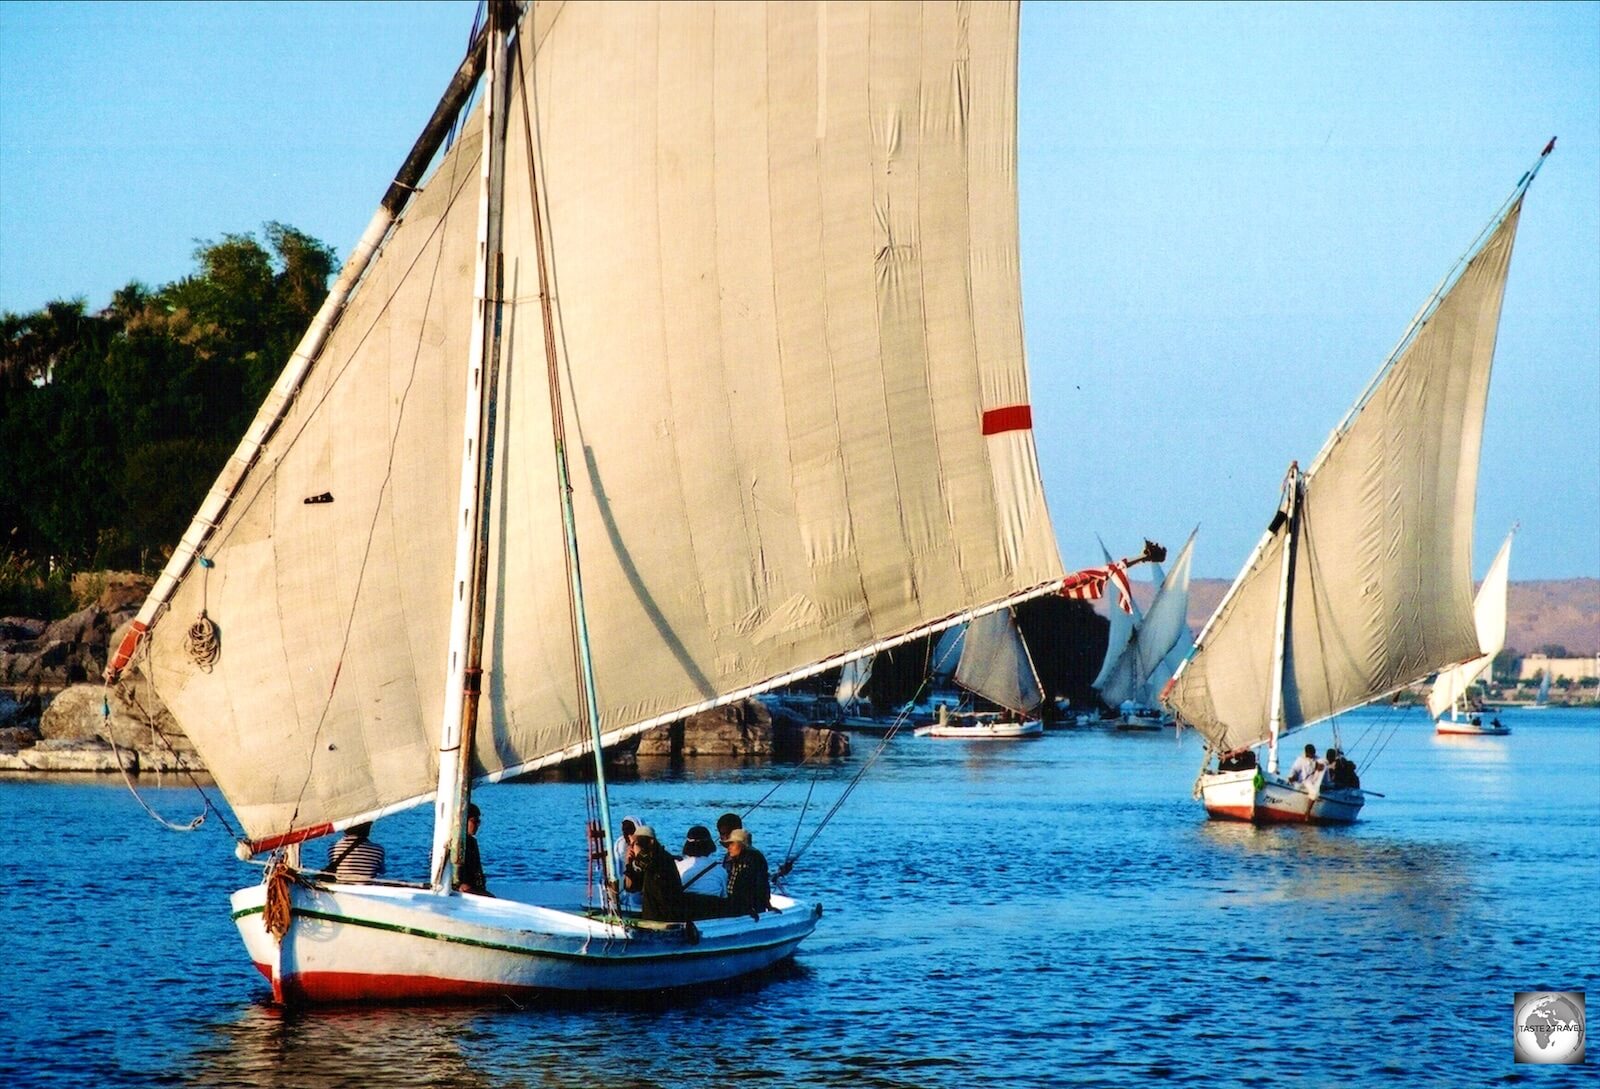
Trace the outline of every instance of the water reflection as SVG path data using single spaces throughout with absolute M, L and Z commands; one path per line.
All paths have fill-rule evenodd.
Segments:
M 1198 835 L 1206 847 L 1232 857 L 1239 865 L 1232 867 L 1218 898 L 1232 906 L 1294 904 L 1320 912 L 1334 903 L 1345 909 L 1376 907 L 1388 924 L 1408 932 L 1436 933 L 1453 929 L 1462 904 L 1472 901 L 1473 863 L 1468 850 L 1457 845 L 1403 841 L 1364 834 L 1361 828 L 1321 828 L 1302 826 L 1255 826 L 1243 823 L 1210 821 L 1199 827 Z
M 764 990 L 767 1000 L 783 1000 L 785 986 L 805 986 L 812 982 L 811 972 L 791 961 L 745 979 L 715 986 L 632 996 L 552 995 L 530 1002 L 499 1001 L 473 1005 L 417 1005 L 395 1008 L 352 1006 L 289 1011 L 261 1002 L 244 1007 L 233 1022 L 212 1026 L 208 1037 L 182 1064 L 188 1084 L 208 1087 L 326 1089 L 373 1086 L 467 1088 L 508 1084 L 595 1086 L 614 1083 L 618 1071 L 674 1054 L 669 1040 L 694 1038 L 693 1029 L 703 1018 L 733 1018 Z
M 312 1089 L 357 1085 L 471 1087 L 490 1085 L 494 1080 L 473 1066 L 461 1043 L 472 1034 L 474 1023 L 486 1015 L 485 1010 L 417 1008 L 391 1009 L 366 1008 L 326 1009 L 300 1015 L 263 1004 L 247 1007 L 235 1022 L 216 1026 L 213 1038 L 199 1048 L 186 1065 L 190 1083 L 202 1086 L 247 1086 L 294 1085 Z

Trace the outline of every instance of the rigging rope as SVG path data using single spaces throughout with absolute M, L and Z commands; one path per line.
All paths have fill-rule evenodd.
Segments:
M 105 736 L 111 745 L 116 763 L 126 786 L 133 798 L 150 817 L 170 831 L 189 832 L 198 829 L 203 823 L 210 805 L 208 799 L 201 813 L 185 824 L 178 824 L 168 820 L 153 809 L 142 797 L 133 782 L 128 770 L 128 761 L 124 759 L 121 749 L 118 745 L 112 728 L 109 704 L 109 684 L 103 689 L 102 702 L 102 723 Z
M 889 743 L 909 719 L 911 710 L 930 688 L 933 674 L 941 668 L 954 649 L 955 640 L 936 664 L 930 662 L 928 672 L 910 701 L 900 708 L 878 744 L 846 785 L 840 795 L 798 849 L 793 848 L 793 838 L 790 849 L 782 863 L 774 873 L 775 878 L 780 880 L 789 874 L 800 857 L 807 852 L 823 830 L 836 815 L 870 769 L 881 757 Z M 803 821 L 806 810 L 809 806 L 811 794 L 810 789 L 799 820 Z M 797 820 L 795 838 L 799 833 L 800 824 Z M 770 797 L 773 791 L 769 791 L 766 797 Z

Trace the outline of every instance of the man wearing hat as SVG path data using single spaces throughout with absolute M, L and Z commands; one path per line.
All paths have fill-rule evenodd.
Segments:
M 764 911 L 771 910 L 768 864 L 763 854 L 752 846 L 750 833 L 741 826 L 728 832 L 724 840 L 727 856 L 723 864 L 728 871 L 725 899 L 726 914 L 730 916 L 749 914 L 756 919 Z
M 628 863 L 624 873 L 624 887 L 640 896 L 640 917 L 646 921 L 681 922 L 686 919 L 683 887 L 675 862 L 659 844 L 652 827 L 640 824 L 635 829 Z
M 485 896 L 491 896 L 486 886 L 486 879 L 482 866 L 476 836 L 481 824 L 481 813 L 476 803 L 469 803 L 464 841 L 463 856 L 457 870 L 457 890 Z

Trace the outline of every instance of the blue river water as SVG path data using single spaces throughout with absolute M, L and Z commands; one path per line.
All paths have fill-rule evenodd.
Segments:
M 624 1003 L 554 999 L 529 1006 L 279 1011 L 239 945 L 226 897 L 258 872 L 237 862 L 215 817 L 193 834 L 171 834 L 146 817 L 118 780 L 0 781 L 0 831 L 11 857 L 1 902 L 0 1086 L 638 1086 L 802 1085 L 864 1087 L 1170 1084 L 1267 1086 L 1593 1084 L 1593 1067 L 1514 1067 L 1511 1022 L 1515 991 L 1600 989 L 1600 712 L 1508 710 L 1509 738 L 1437 738 L 1420 710 L 1367 710 L 1344 717 L 1340 731 L 1374 797 L 1355 827 L 1262 829 L 1207 821 L 1189 791 L 1201 753 L 1196 738 L 1070 730 L 1009 744 L 897 737 L 789 880 L 788 891 L 825 904 L 823 923 L 792 963 L 739 987 Z M 817 769 L 774 766 L 644 774 L 613 789 L 613 811 L 641 813 L 671 846 L 688 827 L 777 792 L 746 821 L 769 856 L 781 858 L 802 813 L 811 828 L 876 743 L 857 736 L 855 755 Z M 582 787 L 540 782 L 483 789 L 481 842 L 489 877 L 582 874 Z M 379 823 L 392 874 L 422 876 L 430 830 L 421 811 Z M 192 788 L 145 788 L 147 801 L 175 821 L 199 810 Z M 1327 726 L 1306 737 L 1332 743 Z

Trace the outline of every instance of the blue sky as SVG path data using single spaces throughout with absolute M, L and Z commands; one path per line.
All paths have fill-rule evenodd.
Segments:
M 1118 552 L 1151 535 L 1176 547 L 1197 521 L 1196 574 L 1231 578 L 1270 514 L 1289 459 L 1309 460 L 1441 276 L 1481 228 L 1552 134 L 1562 138 L 1527 201 L 1506 298 L 1483 453 L 1475 556 L 1480 575 L 1512 522 L 1521 521 L 1513 579 L 1600 574 L 1600 4 L 1026 5 L 1023 9 L 1019 122 L 1024 304 L 1042 468 L 1067 565 L 1097 563 L 1096 531 Z M 279 219 L 347 251 L 439 95 L 466 43 L 474 5 L 457 0 L 433 4 L 0 4 L 0 307 L 25 311 L 55 297 L 83 294 L 96 306 L 131 278 L 159 284 L 189 272 L 195 242 Z

